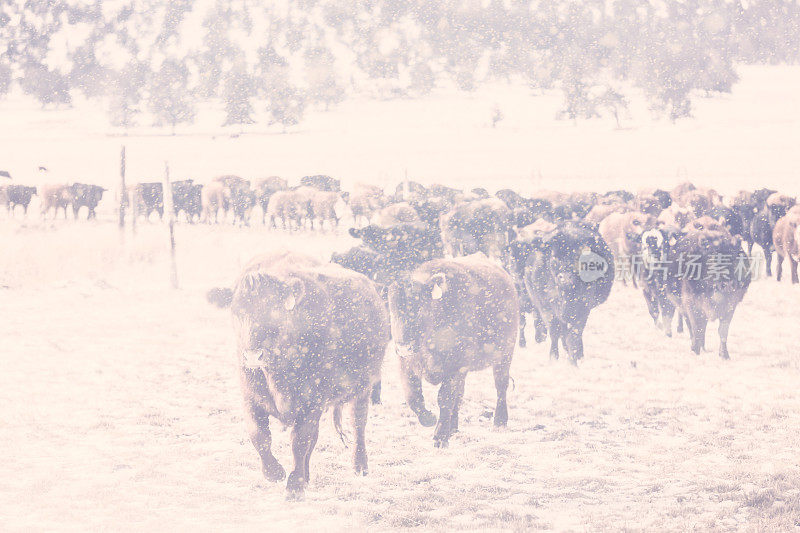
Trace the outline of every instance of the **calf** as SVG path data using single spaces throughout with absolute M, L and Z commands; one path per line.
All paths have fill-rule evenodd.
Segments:
M 68 184 L 48 184 L 40 187 L 41 191 L 41 214 L 43 219 L 46 219 L 49 212 L 53 209 L 53 220 L 57 217 L 58 210 L 63 209 L 65 220 L 67 217 L 67 207 L 73 203 L 74 199 L 74 191 Z
M 409 276 L 391 285 L 389 289 L 389 304 L 393 339 L 401 362 L 401 376 L 408 405 L 425 427 L 431 425 L 435 418 L 425 407 L 420 378 L 440 387 L 438 395 L 439 417 L 434 434 L 434 446 L 447 447 L 450 437 L 458 428 L 458 413 L 468 372 L 492 367 L 497 391 L 497 402 L 494 418 L 494 426 L 506 426 L 508 418 L 506 397 L 510 366 L 516 341 L 519 303 L 513 281 L 505 271 L 480 254 L 461 258 L 435 260 L 422 265 Z
M 353 462 L 356 474 L 367 475 L 367 461 L 365 432 L 371 386 L 379 379 L 381 366 L 389 339 L 388 315 L 383 302 L 368 279 L 361 275 L 331 264 L 321 265 L 313 259 L 293 253 L 279 253 L 257 259 L 245 268 L 233 291 L 231 307 L 235 321 L 239 370 L 244 396 L 250 438 L 262 461 L 262 470 L 267 480 L 282 480 L 286 472 L 271 452 L 270 416 L 292 428 L 291 437 L 294 465 L 287 481 L 288 497 L 300 496 L 310 480 L 310 457 L 317 440 L 321 415 L 328 406 L 334 406 L 334 422 L 340 434 L 341 405 L 351 404 L 355 438 Z

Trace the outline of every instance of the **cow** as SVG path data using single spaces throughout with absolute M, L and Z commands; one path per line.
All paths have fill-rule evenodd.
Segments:
M 750 263 L 742 248 L 740 239 L 731 235 L 724 227 L 712 219 L 703 220 L 696 221 L 686 228 L 678 238 L 669 257 L 670 276 L 674 278 L 675 288 L 668 296 L 686 318 L 691 337 L 691 349 L 697 355 L 705 346 L 705 336 L 708 320 L 719 320 L 720 358 L 729 359 L 727 339 L 730 324 L 736 308 L 743 298 L 751 281 Z
M 222 210 L 223 214 L 223 220 L 227 215 L 227 213 L 230 208 L 230 201 L 227 195 L 224 184 L 216 181 L 213 181 L 201 189 L 201 194 L 202 214 L 202 218 L 205 223 L 211 223 L 213 215 L 213 223 L 218 223 L 219 211 Z
M 380 187 L 358 183 L 355 187 L 353 192 L 348 199 L 348 203 L 352 213 L 354 225 L 359 226 L 359 222 L 364 221 L 365 225 L 370 223 L 374 213 L 384 207 L 386 204 L 382 189 Z
M 314 228 L 314 221 L 317 221 L 319 230 L 324 230 L 324 223 L 327 221 L 332 231 L 338 226 L 339 220 L 336 209 L 338 204 L 342 201 L 339 193 L 330 191 L 316 191 L 313 195 L 311 201 L 311 227 Z
M 530 298 L 546 325 L 550 340 L 550 358 L 555 359 L 559 358 L 558 343 L 561 339 L 574 366 L 584 355 L 582 335 L 591 310 L 605 302 L 610 294 L 615 270 L 613 254 L 597 230 L 582 222 L 568 221 L 559 223 L 557 228 L 540 241 L 533 243 L 523 243 L 518 259 L 523 267 L 525 285 Z
M 232 189 L 236 187 L 240 187 L 246 184 L 249 188 L 249 183 L 246 179 L 236 175 L 222 175 L 212 178 L 212 183 L 219 183 L 223 185 L 226 189 Z
M 422 224 L 403 224 L 390 227 L 384 227 L 372 224 L 363 228 L 351 228 L 348 233 L 353 237 L 361 240 L 363 244 L 384 257 L 385 265 L 390 275 L 400 272 L 412 270 L 422 263 L 443 256 L 443 248 L 439 232 Z
M 708 212 L 708 216 L 720 222 L 727 230 L 732 235 L 744 239 L 745 234 L 744 223 L 740 215 L 733 209 L 724 205 L 714 205 Z
M 341 181 L 325 175 L 314 175 L 312 176 L 303 176 L 300 181 L 301 186 L 311 187 L 321 191 L 340 192 L 341 190 Z
M 628 212 L 613 212 L 603 219 L 598 228 L 600 234 L 611 250 L 618 268 L 618 273 L 623 275 L 622 281 L 626 282 L 630 279 L 635 285 L 637 277 L 641 248 L 641 237 L 644 232 L 656 225 L 655 219 L 647 214 L 636 211 Z
M 270 199 L 267 210 L 267 214 L 272 228 L 277 228 L 276 219 L 280 218 L 284 229 L 300 229 L 304 227 L 305 221 L 312 220 L 313 212 L 312 202 L 314 197 L 319 191 L 319 190 L 306 186 L 302 186 L 297 188 L 285 191 L 277 191 Z
M 200 221 L 203 212 L 202 205 L 202 192 L 203 186 L 200 184 L 195 184 L 192 179 L 171 182 L 172 192 L 173 208 L 176 219 L 181 211 L 184 213 L 188 222 L 194 223 L 196 217 Z
M 500 200 L 496 198 L 478 200 L 457 205 L 451 210 L 440 217 L 440 229 L 446 255 L 453 256 L 470 255 L 481 251 L 490 258 L 501 259 L 509 241 L 509 231 L 512 226 L 512 214 L 508 207 Z
M 772 253 L 774 248 L 773 232 L 776 224 L 779 219 L 786 215 L 789 209 L 794 206 L 795 200 L 788 196 L 775 192 L 765 198 L 763 208 L 755 215 L 751 222 L 750 229 L 750 235 L 754 243 L 759 245 L 762 249 L 765 257 L 766 271 L 767 276 L 771 276 Z M 767 192 L 767 190 L 761 189 L 761 196 Z
M 407 403 L 423 426 L 431 426 L 435 418 L 425 407 L 420 378 L 440 387 L 438 394 L 439 417 L 434 434 L 434 446 L 441 448 L 448 446 L 450 436 L 458 429 L 458 415 L 467 373 L 492 367 L 497 395 L 497 402 L 494 417 L 494 426 L 506 426 L 508 419 L 506 396 L 510 367 L 516 342 L 519 303 L 513 280 L 505 271 L 481 254 L 451 259 L 440 259 L 422 264 L 408 276 L 389 286 L 389 304 L 392 336 L 401 364 L 401 377 Z
M 67 207 L 72 205 L 74 199 L 72 187 L 67 184 L 46 184 L 39 187 L 39 194 L 41 201 L 41 215 L 43 219 L 46 219 L 49 212 L 53 209 L 53 220 L 57 217 L 58 209 L 63 209 L 65 220 L 67 217 Z
M 401 202 L 386 206 L 378 211 L 375 223 L 380 226 L 384 227 L 388 227 L 406 224 L 411 224 L 421 222 L 420 216 L 412 205 L 406 202 Z
M 796 241 L 797 228 L 800 227 L 800 206 L 794 205 L 787 213 L 776 222 L 773 232 L 773 243 L 777 261 L 776 280 L 781 281 L 783 269 L 783 260 L 788 258 L 791 277 L 791 282 L 794 284 L 798 283 L 797 260 L 800 249 L 800 242 Z
M 526 199 L 516 192 L 510 189 L 502 189 L 497 191 L 495 197 L 499 199 L 505 203 L 510 210 L 514 210 L 519 207 L 522 207 L 525 203 Z
M 680 206 L 676 204 L 672 204 L 669 208 L 663 210 L 657 218 L 657 225 L 662 226 L 680 228 L 684 227 L 687 224 L 695 217 L 693 211 L 689 208 Z
M 7 185 L 0 185 L 0 207 L 5 206 L 8 212 L 9 217 L 11 215 L 9 201 L 7 191 Z
M 543 218 L 548 220 L 552 220 L 552 205 L 547 199 L 533 198 L 523 198 L 520 204 L 516 207 L 512 209 L 512 224 L 518 228 L 524 227 L 534 223 L 538 220 Z
M 509 246 L 505 264 L 507 271 L 511 272 L 516 286 L 520 303 L 518 343 L 520 347 L 525 347 L 527 343 L 525 334 L 526 318 L 527 313 L 534 314 L 535 342 L 540 343 L 546 341 L 546 328 L 540 315 L 530 298 L 525 287 L 523 256 L 525 247 L 532 246 L 546 237 L 550 233 L 556 229 L 556 225 L 544 219 L 539 219 L 533 223 L 514 231 L 514 237 Z
M 367 277 L 331 264 L 321 264 L 312 258 L 289 252 L 281 252 L 258 258 L 247 266 L 237 281 L 231 297 L 231 308 L 235 321 L 239 370 L 250 438 L 262 461 L 262 471 L 267 480 L 278 481 L 284 479 L 285 471 L 272 453 L 269 416 L 291 427 L 293 468 L 287 479 L 287 496 L 291 499 L 300 497 L 310 480 L 310 458 L 317 440 L 320 418 L 328 406 L 334 406 L 334 424 L 341 435 L 341 409 L 344 404 L 351 405 L 355 440 L 353 463 L 356 474 L 366 475 L 368 469 L 365 436 L 371 386 L 379 380 L 382 361 L 388 344 L 390 331 L 388 315 L 382 300 Z
M 135 184 L 130 187 L 131 201 L 137 215 L 144 215 L 145 219 L 149 219 L 151 213 L 155 211 L 159 215 L 159 219 L 163 219 L 164 209 L 163 186 L 162 182 L 147 182 Z
M 587 213 L 583 220 L 587 223 L 591 224 L 598 225 L 608 216 L 612 213 L 625 213 L 630 211 L 633 209 L 625 204 L 597 204 Z
M 650 228 L 641 235 L 641 266 L 637 271 L 638 286 L 641 287 L 649 312 L 656 326 L 661 328 L 667 337 L 672 337 L 672 321 L 676 308 L 675 300 L 679 295 L 674 276 L 670 276 L 669 263 L 673 249 L 680 235 L 678 227 L 662 226 L 655 228 Z M 683 326 L 682 318 L 679 314 L 678 333 L 682 332 Z
M 286 180 L 277 176 L 270 176 L 272 177 L 260 178 L 255 181 L 254 188 L 256 195 L 257 201 L 261 208 L 262 212 L 262 224 L 266 224 L 266 218 L 269 200 L 275 192 L 289 189 L 288 188 L 288 184 Z
M 37 195 L 37 188 L 34 186 L 29 186 L 17 184 L 10 184 L 5 186 L 5 195 L 7 199 L 7 207 L 10 215 L 12 215 L 17 205 L 23 206 L 24 215 L 27 215 L 27 211 L 33 195 Z
M 96 217 L 96 208 L 102 198 L 103 194 L 108 190 L 98 185 L 78 183 L 71 184 L 73 217 L 77 219 L 81 207 L 87 207 L 87 221 Z
M 233 225 L 238 223 L 248 227 L 252 210 L 256 203 L 256 192 L 250 189 L 249 183 L 243 185 L 234 187 L 227 191 L 228 195 L 230 208 L 233 213 Z

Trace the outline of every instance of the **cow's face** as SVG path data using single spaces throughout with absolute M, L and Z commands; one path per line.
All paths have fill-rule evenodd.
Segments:
M 240 281 L 233 298 L 232 307 L 237 335 L 238 347 L 245 366 L 274 368 L 279 361 L 304 356 L 298 351 L 301 337 L 308 332 L 311 322 L 304 311 L 304 300 L 306 293 L 303 281 L 297 278 L 292 278 L 284 281 L 269 275 L 255 272 L 248 274 Z
M 389 287 L 388 294 L 390 311 L 392 334 L 394 341 L 399 347 L 414 351 L 419 350 L 421 341 L 425 338 L 425 328 L 428 323 L 434 301 L 442 298 L 443 288 L 441 275 L 423 279 L 419 277 L 410 276 L 395 282 Z

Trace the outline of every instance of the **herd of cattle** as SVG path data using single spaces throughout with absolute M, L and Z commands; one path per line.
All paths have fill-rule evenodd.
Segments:
M 390 340 L 398 353 L 406 403 L 424 427 L 435 425 L 434 444 L 443 448 L 458 427 L 458 414 L 467 372 L 492 367 L 497 395 L 494 425 L 505 426 L 508 418 L 506 399 L 511 359 L 517 343 L 524 347 L 526 317 L 533 318 L 536 343 L 550 338 L 550 357 L 559 357 L 559 340 L 574 365 L 584 354 L 582 334 L 590 312 L 606 300 L 616 279 L 640 288 L 653 321 L 670 337 L 673 319 L 677 313 L 679 333 L 686 322 L 695 354 L 704 349 L 707 323 L 719 319 L 720 357 L 728 359 L 728 326 L 756 271 L 751 253 L 757 243 L 768 259 L 777 253 L 779 279 L 784 258 L 790 261 L 792 281 L 796 283 L 800 238 L 800 210 L 794 199 L 772 190 L 743 191 L 730 198 L 685 182 L 671 191 L 658 190 L 568 194 L 546 191 L 527 198 L 507 188 L 491 195 L 484 189 L 463 190 L 404 182 L 389 194 L 374 186 L 360 184 L 349 195 L 341 192 L 337 180 L 315 175 L 294 189 L 274 180 L 264 212 L 274 227 L 276 217 L 289 229 L 339 222 L 333 207 L 341 201 L 349 205 L 354 223 L 348 232 L 362 243 L 343 253 L 334 253 L 329 263 L 288 251 L 258 257 L 246 267 L 232 288 L 212 289 L 208 301 L 233 311 L 251 441 L 262 459 L 262 471 L 269 480 L 282 480 L 286 472 L 271 452 L 270 415 L 291 428 L 294 467 L 286 483 L 290 495 L 300 494 L 309 479 L 309 462 L 325 406 L 334 405 L 334 424 L 341 435 L 341 406 L 351 404 L 355 436 L 354 465 L 357 473 L 366 474 L 367 460 L 364 435 L 369 401 L 380 402 L 380 366 Z M 438 385 L 438 417 L 426 408 L 420 380 Z M 235 206 L 237 184 L 218 181 L 222 199 Z

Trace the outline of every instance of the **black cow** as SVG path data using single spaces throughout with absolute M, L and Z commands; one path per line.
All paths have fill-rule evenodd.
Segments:
M 491 198 L 458 204 L 451 210 L 440 217 L 440 229 L 446 253 L 451 256 L 460 256 L 469 255 L 481 251 L 487 256 L 501 259 L 508 245 L 508 238 L 512 223 L 512 215 L 505 203 L 496 198 Z
M 637 285 L 642 288 L 643 294 L 650 314 L 656 326 L 661 327 L 668 338 L 672 336 L 672 321 L 676 308 L 676 302 L 680 295 L 680 288 L 675 277 L 670 270 L 670 262 L 673 257 L 673 250 L 681 234 L 679 229 L 667 226 L 662 226 L 645 231 L 641 236 L 642 246 L 641 264 L 633 270 L 637 278 Z M 679 313 L 677 332 L 682 332 L 683 318 Z
M 8 203 L 8 210 L 12 213 L 17 205 L 22 205 L 25 214 L 27 214 L 27 210 L 33 196 L 37 194 L 37 188 L 33 186 L 28 186 L 16 184 L 6 185 L 6 192 Z
M 558 343 L 560 338 L 574 365 L 584 356 L 582 334 L 591 310 L 606 301 L 613 285 L 615 268 L 613 256 L 607 244 L 593 227 L 580 222 L 563 222 L 540 242 L 523 244 L 520 256 L 524 266 L 525 285 L 533 303 L 546 324 L 551 341 L 550 356 L 555 360 L 559 356 Z
M 190 223 L 195 223 L 195 217 L 199 220 L 202 213 L 202 202 L 201 198 L 203 185 L 194 183 L 192 179 L 172 182 L 173 207 L 176 218 L 182 210 Z
M 108 190 L 98 185 L 75 183 L 71 185 L 73 201 L 72 205 L 74 217 L 77 220 L 80 208 L 85 206 L 88 209 L 87 220 L 96 218 L 96 208 L 104 193 Z
M 737 211 L 724 205 L 715 205 L 708 211 L 707 215 L 721 223 L 732 235 L 737 236 L 741 238 L 745 238 L 744 222 Z
M 303 176 L 300 181 L 301 186 L 307 186 L 315 188 L 319 190 L 335 192 L 341 192 L 341 181 L 326 175 L 314 175 L 312 176 Z
M 438 231 L 423 224 L 402 224 L 387 228 L 372 224 L 363 228 L 351 228 L 349 232 L 351 236 L 362 240 L 365 245 L 385 258 L 387 268 L 409 271 L 425 261 L 444 256 L 441 239 Z
M 158 213 L 159 219 L 163 219 L 164 210 L 163 187 L 162 183 L 158 182 L 137 183 L 131 187 L 132 198 L 136 211 L 137 215 L 142 215 L 148 220 L 150 215 L 154 211 Z

